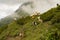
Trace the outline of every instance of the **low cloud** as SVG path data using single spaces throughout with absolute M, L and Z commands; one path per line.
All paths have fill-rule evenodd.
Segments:
M 16 10 L 18 9 L 19 5 L 20 4 L 14 5 L 10 5 L 4 4 L 0 4 L 0 19 L 5 17 L 11 14 Z
M 0 0 L 0 19 L 7 16 L 12 13 L 16 10 L 18 9 L 22 2 L 23 3 L 29 1 L 33 1 L 34 2 L 34 6 L 35 6 L 33 10 L 34 11 L 40 11 L 42 13 L 53 7 L 55 7 L 58 2 L 60 5 L 60 0 Z M 29 7 L 27 8 L 26 6 L 27 10 Z M 32 10 L 28 11 L 29 12 Z

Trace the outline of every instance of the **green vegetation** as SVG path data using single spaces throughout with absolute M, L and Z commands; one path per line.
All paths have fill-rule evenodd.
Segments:
M 44 22 L 48 21 L 51 21 L 52 23 L 52 24 L 60 22 L 60 6 L 56 7 L 58 8 L 53 8 L 46 12 L 42 15 L 41 14 L 41 18 Z
M 39 15 L 34 15 L 35 18 L 30 17 L 32 16 L 23 17 L 17 20 L 11 22 L 11 23 L 1 26 L 0 27 L 0 40 L 60 40 L 60 6 L 59 6 L 55 8 L 53 8 L 49 10 L 43 14 Z M 43 22 L 40 22 L 38 23 L 37 17 L 40 16 Z M 39 24 L 36 24 L 38 25 L 34 25 L 33 21 L 34 23 L 34 21 Z

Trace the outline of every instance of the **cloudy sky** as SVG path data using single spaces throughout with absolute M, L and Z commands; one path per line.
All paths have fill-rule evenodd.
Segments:
M 35 6 L 34 11 L 38 11 L 43 12 L 48 9 L 55 6 L 57 4 L 55 3 L 60 3 L 60 1 L 58 0 L 0 0 L 0 19 L 7 16 L 12 13 L 16 10 L 18 9 L 22 2 L 23 3 L 29 1 L 33 1 Z
M 19 0 L 0 0 L 0 19 L 7 16 L 11 14 L 17 9 L 18 9 L 18 8 L 20 5 Z

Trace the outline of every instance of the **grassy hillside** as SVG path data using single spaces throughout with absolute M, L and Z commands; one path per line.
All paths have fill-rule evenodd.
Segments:
M 39 15 L 35 15 L 31 17 L 31 16 L 24 17 L 17 20 L 12 21 L 10 24 L 5 25 L 1 27 L 0 28 L 0 40 L 60 40 L 60 6 L 59 6 L 55 8 L 53 8 L 51 9 L 44 13 L 45 14 Z M 43 22 L 38 21 L 38 19 L 36 19 L 40 16 Z M 33 23 L 36 22 L 36 24 Z

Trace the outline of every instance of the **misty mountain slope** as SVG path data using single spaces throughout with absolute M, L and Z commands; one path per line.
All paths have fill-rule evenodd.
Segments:
M 15 20 L 12 22 L 2 27 L 0 27 L 0 40 L 60 40 L 60 6 L 55 7 L 57 8 L 53 8 L 49 10 L 46 12 L 45 13 L 45 14 L 38 15 L 28 16 L 24 18 L 21 18 L 17 20 Z M 43 22 L 38 21 L 37 18 L 40 16 Z M 36 22 L 38 24 L 33 23 Z M 33 17 L 35 18 L 32 18 Z
M 20 17 L 24 17 L 29 16 L 29 14 L 23 10 L 21 9 L 17 11 L 16 10 L 16 15 L 18 15 Z
M 32 2 L 26 2 L 24 3 L 12 14 L 8 16 L 6 16 L 6 17 L 1 19 L 0 22 L 0 26 L 5 25 L 13 21 L 15 17 L 17 19 L 23 17 L 29 16 L 31 15 L 22 8 L 24 6 L 30 5 L 30 7 Z
M 54 1 L 50 0 L 14 0 L 16 1 L 12 0 L 0 0 L 0 6 L 1 4 L 0 9 L 0 14 L 1 12 L 0 17 L 0 19 L 4 17 L 8 16 L 14 12 L 16 10 L 17 10 L 20 5 L 23 4 L 26 5 L 21 8 L 25 9 L 23 10 L 25 11 L 32 15 L 33 14 L 35 13 L 33 12 L 37 12 L 35 11 L 42 13 L 47 11 L 51 8 L 56 6 L 57 2 L 58 3 L 60 4 L 60 0 L 52 0 Z M 31 5 L 30 1 L 31 2 L 33 3 Z M 25 2 L 26 4 L 24 4 Z M 26 6 L 27 5 L 28 4 L 28 6 Z M 29 2 L 29 3 L 28 3 L 28 2 Z
M 32 9 L 31 8 L 28 8 L 28 10 L 27 9 L 25 9 L 28 12 L 28 10 L 29 10 L 29 12 L 32 12 L 31 14 L 36 11 L 41 13 L 43 13 L 49 10 L 50 8 L 56 7 L 56 5 L 57 3 L 60 3 L 60 1 L 59 0 L 53 0 L 53 1 L 52 0 L 26 0 L 26 1 L 25 0 L 20 0 L 21 3 L 24 3 L 24 2 L 32 2 L 32 4 L 34 8 Z M 26 6 L 25 8 L 27 8 Z M 30 11 L 29 9 L 31 9 Z M 24 7 L 23 8 L 24 8 Z M 32 11 L 31 11 L 32 10 Z
M 19 16 L 26 16 L 30 15 L 29 10 L 28 12 L 29 8 L 32 9 L 33 8 L 32 3 L 33 2 L 26 2 L 20 5 L 20 7 L 14 12 Z M 26 11 L 26 9 L 27 9 L 27 10 Z M 32 11 L 32 10 L 31 9 L 31 11 Z
M 0 22 L 0 26 L 2 26 L 6 25 L 10 23 L 14 20 L 12 17 L 8 16 L 6 17 L 1 19 Z

